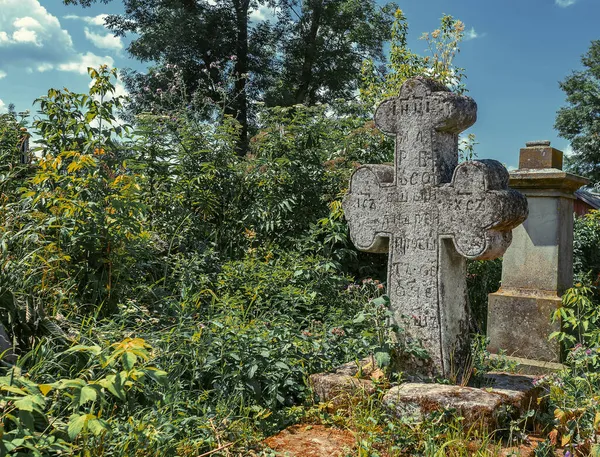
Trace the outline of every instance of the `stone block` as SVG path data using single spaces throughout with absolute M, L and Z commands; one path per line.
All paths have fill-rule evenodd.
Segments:
M 497 292 L 489 295 L 488 306 L 488 336 L 490 340 L 488 350 L 496 354 L 503 350 L 507 356 L 550 362 L 559 363 L 561 358 L 560 345 L 557 340 L 547 340 L 552 332 L 560 330 L 560 324 L 551 324 L 551 317 L 553 313 L 561 304 L 561 298 L 555 295 L 539 296 L 501 289 Z M 516 318 L 519 323 L 514 323 Z
M 381 373 L 375 365 L 374 360 L 367 358 L 356 362 L 349 362 L 339 367 L 332 372 L 314 374 L 309 377 L 309 382 L 318 401 L 323 402 L 332 402 L 334 407 L 341 407 L 349 403 L 352 398 L 358 394 L 365 392 L 368 394 L 375 392 L 375 385 L 371 377 L 378 378 Z
M 525 145 L 528 147 L 520 149 L 519 169 L 537 169 L 552 168 L 562 170 L 563 162 L 563 154 L 561 151 L 551 147 L 549 141 L 542 141 L 538 142 L 529 142 Z
M 518 417 L 530 409 L 536 408 L 538 391 L 533 384 L 533 377 L 513 375 L 502 373 L 489 374 L 486 380 L 489 386 L 485 388 L 478 388 L 450 385 L 415 383 L 406 383 L 390 389 L 383 399 L 384 404 L 397 416 L 419 421 L 424 419 L 429 414 L 437 411 L 452 410 L 463 419 L 463 425 L 466 429 L 472 426 L 484 428 L 491 432 L 505 425 L 508 420 Z

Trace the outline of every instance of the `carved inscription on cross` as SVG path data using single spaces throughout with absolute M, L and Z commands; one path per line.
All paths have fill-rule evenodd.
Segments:
M 502 255 L 511 242 L 513 229 L 527 218 L 527 202 L 524 196 L 508 188 L 508 172 L 499 162 L 491 160 L 467 162 L 458 166 L 458 134 L 475 122 L 477 106 L 471 98 L 454 94 L 434 81 L 418 77 L 408 81 L 402 86 L 399 96 L 382 103 L 375 114 L 376 125 L 383 131 L 396 137 L 395 165 L 364 165 L 354 172 L 343 206 L 350 228 L 351 238 L 358 249 L 370 252 L 389 252 L 388 275 L 388 290 L 394 322 L 403 329 L 407 338 L 420 342 L 430 355 L 427 362 L 415 360 L 406 363 L 406 367 L 426 376 L 448 376 L 460 369 L 469 348 L 469 335 L 466 281 L 466 259 L 491 259 Z

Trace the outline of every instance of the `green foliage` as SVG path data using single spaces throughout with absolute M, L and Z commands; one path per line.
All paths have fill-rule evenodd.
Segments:
M 549 453 L 555 444 L 562 446 L 573 455 L 600 455 L 600 448 L 597 443 L 597 436 L 600 431 L 600 389 L 600 315 L 598 311 L 598 300 L 597 279 L 599 270 L 596 260 L 597 256 L 599 227 L 597 211 L 575 220 L 574 260 L 575 274 L 582 281 L 577 283 L 563 295 L 561 307 L 557 309 L 553 316 L 553 322 L 561 322 L 561 329 L 550 336 L 560 341 L 566 354 L 565 363 L 566 368 L 560 372 L 544 377 L 540 382 L 548 391 L 547 398 L 550 409 L 554 411 L 553 417 L 547 425 L 552 428 L 549 442 L 546 446 Z
M 600 257 L 597 252 L 600 252 L 600 211 L 593 211 L 581 217 L 576 217 L 574 225 L 573 260 L 574 275 L 579 281 L 590 282 L 596 281 L 600 275 Z
M 554 441 L 574 455 L 597 455 L 600 451 L 597 442 L 597 435 L 600 430 L 600 405 L 598 401 L 600 394 L 598 387 L 600 383 L 600 362 L 598 346 L 587 348 L 578 344 L 569 352 L 566 362 L 567 368 L 560 372 L 549 375 L 540 380 L 540 384 L 548 389 L 547 397 L 551 407 L 554 411 L 554 419 L 551 424 L 553 430 L 550 434 Z
M 38 100 L 41 118 L 34 123 L 41 137 L 39 141 L 41 156 L 36 164 L 35 171 L 23 187 L 20 199 L 9 204 L 8 224 L 4 239 L 11 258 L 5 269 L 7 274 L 19 270 L 34 299 L 49 300 L 57 304 L 71 302 L 73 294 L 90 304 L 112 307 L 120 292 L 119 288 L 130 280 L 137 247 L 147 237 L 142 226 L 142 204 L 138 195 L 140 189 L 135 176 L 129 171 L 121 147 L 114 141 L 125 131 L 116 122 L 114 110 L 120 106 L 121 99 L 111 97 L 115 89 L 109 78 L 116 73 L 104 67 L 99 70 L 89 70 L 93 81 L 89 95 L 74 94 L 67 90 L 59 91 L 51 89 L 47 96 Z M 14 258 L 15 249 L 21 254 Z
M 104 442 L 113 430 L 114 423 L 127 417 L 129 400 L 136 392 L 141 391 L 150 383 L 165 384 L 166 373 L 146 364 L 151 357 L 151 349 L 144 340 L 127 338 L 108 347 L 76 345 L 63 352 L 62 357 L 78 361 L 81 368 L 76 378 L 47 379 L 43 382 L 35 383 L 17 367 L 10 369 L 0 380 L 0 454 L 46 456 L 64 453 L 76 453 L 80 450 L 102 449 Z M 75 353 L 81 356 L 74 359 Z
M 500 288 L 500 284 L 502 269 L 502 259 L 498 259 L 491 261 L 469 261 L 467 266 L 468 270 L 467 277 L 467 282 L 469 303 L 472 315 L 472 320 L 473 331 L 480 334 L 484 334 L 487 327 L 487 316 L 488 294 L 495 292 Z
M 597 305 L 594 299 L 594 290 L 590 287 L 578 283 L 564 294 L 562 300 L 562 306 L 555 311 L 552 317 L 552 321 L 561 323 L 561 330 L 551 334 L 549 338 L 555 338 L 568 347 L 573 347 L 576 343 L 580 345 L 594 346 L 600 344 L 600 316 Z
M 582 58 L 583 70 L 574 72 L 559 84 L 561 88 L 565 93 L 568 105 L 560 109 L 557 114 L 555 126 L 561 136 L 569 140 L 575 153 L 566 160 L 570 169 L 577 173 L 587 177 L 597 184 L 600 180 L 600 127 L 597 119 L 600 114 L 600 40 L 592 41 L 588 51 Z
M 461 93 L 466 90 L 462 81 L 465 77 L 463 69 L 456 67 L 453 63 L 455 57 L 459 50 L 459 45 L 464 35 L 464 24 L 448 15 L 443 16 L 440 21 L 440 28 L 430 33 L 426 33 L 420 38 L 426 41 L 431 55 L 424 57 L 414 53 L 407 47 L 408 23 L 403 11 L 399 9 L 395 13 L 395 18 L 392 28 L 389 69 L 382 71 L 376 67 L 375 63 L 369 59 L 363 60 L 362 81 L 360 89 L 361 100 L 369 107 L 373 107 L 382 100 L 397 95 L 402 85 L 406 80 L 419 75 L 433 78 L 457 92 Z
M 3 452 L 18 455 L 168 455 L 197 456 L 221 448 L 247 455 L 261 437 L 298 420 L 312 396 L 307 381 L 309 375 L 370 355 L 388 372 L 394 355 L 423 353 L 417 343 L 391 337 L 389 301 L 383 294 L 386 258 L 357 252 L 350 243 L 341 205 L 350 174 L 361 163 L 393 161 L 393 141 L 376 130 L 364 101 L 350 102 L 333 98 L 348 95 L 356 88 L 359 64 L 365 53 L 379 56 L 392 9 L 358 1 L 306 2 L 298 20 L 286 16 L 291 10 L 281 8 L 278 21 L 293 24 L 284 53 L 266 49 L 254 57 L 264 62 L 247 62 L 250 75 L 240 74 L 242 54 L 231 58 L 231 45 L 238 49 L 243 24 L 231 22 L 247 14 L 232 2 L 193 2 L 201 11 L 189 11 L 190 5 L 150 1 L 132 5 L 130 25 L 124 18 L 109 18 L 109 26 L 125 31 L 137 21 L 156 20 L 131 48 L 138 53 L 158 52 L 157 65 L 144 79 L 131 78 L 133 106 L 115 94 L 114 69 L 90 69 L 92 85 L 88 95 L 53 89 L 38 100 L 39 116 L 32 125 L 39 145 L 31 164 L 21 167 L 15 160 L 22 124 L 10 115 L 0 121 L 0 171 L 3 196 L 0 278 L 0 320 L 17 342 L 18 361 L 0 359 L 0 409 Z M 269 59 L 282 59 L 311 72 L 281 76 L 272 100 L 300 99 L 310 105 L 272 106 L 253 103 L 250 114 L 254 130 L 240 155 L 246 126 L 241 118 L 240 87 L 254 102 L 267 95 L 260 86 L 271 78 Z M 199 37 L 216 30 L 226 30 L 227 36 L 214 35 L 180 63 L 182 46 L 164 46 L 161 38 L 189 43 L 180 38 L 192 30 Z M 438 77 L 445 78 L 454 54 L 442 54 L 452 33 L 458 38 L 460 24 L 449 19 L 442 24 Z M 274 27 L 256 25 L 247 41 L 250 47 L 270 41 Z M 429 451 L 442 441 L 428 434 L 446 432 L 428 425 L 411 437 L 427 437 Z M 315 23 L 319 26 L 312 58 L 301 38 Z M 406 36 L 401 20 L 396 25 L 395 58 L 400 59 Z M 343 35 L 339 50 L 360 43 L 355 53 L 343 53 L 326 41 L 337 33 Z M 482 294 L 489 280 L 478 279 Z M 176 23 L 179 35 L 166 36 Z M 135 127 L 123 126 L 123 114 Z M 323 59 L 337 62 L 337 66 L 323 65 Z M 313 104 L 321 96 L 329 105 Z M 379 98 L 382 85 L 371 93 Z M 368 32 L 375 23 L 378 34 Z

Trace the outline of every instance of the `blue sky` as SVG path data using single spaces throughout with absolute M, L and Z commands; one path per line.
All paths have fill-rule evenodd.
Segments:
M 466 23 L 467 34 L 456 63 L 466 69 L 468 93 L 479 103 L 479 120 L 469 131 L 476 134 L 478 143 L 476 149 L 480 158 L 496 158 L 511 167 L 517 166 L 519 149 L 529 140 L 549 139 L 556 148 L 568 151 L 569 143 L 557 137 L 553 127 L 556 110 L 564 104 L 564 96 L 557 83 L 580 66 L 580 56 L 587 51 L 592 39 L 600 39 L 600 0 L 506 0 L 493 2 L 485 0 L 399 0 L 398 4 L 405 11 L 410 27 L 410 46 L 414 52 L 425 53 L 425 42 L 418 40 L 422 33 L 435 29 L 443 13 L 450 14 Z M 15 103 L 17 110 L 34 109 L 31 102 L 52 87 L 66 87 L 75 91 L 86 91 L 88 86 L 87 67 L 107 63 L 112 66 L 144 69 L 142 65 L 126 57 L 128 40 L 113 38 L 103 25 L 102 14 L 118 13 L 122 6 L 119 0 L 85 9 L 77 6 L 64 7 L 61 0 L 0 0 L 0 110 L 5 110 L 8 103 Z M 258 19 L 267 12 L 255 12 Z

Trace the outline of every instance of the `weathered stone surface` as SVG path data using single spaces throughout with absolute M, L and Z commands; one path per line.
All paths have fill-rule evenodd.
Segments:
M 522 413 L 528 410 L 535 410 L 538 406 L 538 398 L 542 390 L 535 385 L 535 377 L 528 375 L 499 372 L 492 372 L 484 375 L 484 382 L 486 386 L 486 391 L 493 394 L 502 396 L 507 401 L 515 408 L 517 409 L 517 413 Z
M 469 350 L 468 313 L 466 294 L 466 259 L 491 259 L 502 255 L 511 242 L 511 230 L 527 217 L 527 203 L 522 195 L 508 188 L 508 172 L 499 162 L 488 160 L 469 162 L 458 165 L 458 134 L 476 121 L 476 104 L 471 98 L 455 95 L 439 84 L 423 78 L 415 78 L 404 83 L 398 97 L 382 103 L 375 114 L 376 125 L 383 131 L 396 137 L 395 165 L 365 165 L 356 170 L 351 179 L 350 188 L 343 204 L 352 240 L 358 249 L 370 252 L 389 252 L 388 275 L 388 290 L 394 322 L 404 329 L 409 340 L 419 340 L 430 356 L 429 362 L 409 361 L 401 368 L 427 376 L 447 376 L 461 366 Z
M 488 350 L 497 355 L 502 349 L 509 357 L 520 357 L 543 361 L 556 362 L 560 360 L 560 343 L 556 340 L 548 341 L 548 337 L 552 332 L 560 330 L 560 323 L 551 323 L 551 317 L 553 313 L 562 303 L 561 298 L 555 293 L 551 295 L 533 295 L 517 290 L 508 290 L 502 289 L 488 297 L 488 336 L 490 340 Z
M 334 372 L 313 374 L 309 378 L 309 382 L 318 401 L 325 402 L 332 402 L 334 406 L 338 407 L 344 405 L 355 395 L 362 392 L 371 393 L 376 389 L 370 376 L 377 375 L 377 368 L 371 358 L 367 358 L 358 362 L 350 362 L 338 367 Z
M 562 153 L 545 144 L 541 145 L 527 143 L 528 147 L 521 150 L 521 169 L 510 173 L 510 186 L 526 195 L 529 207 L 529 218 L 513 231 L 513 243 L 503 256 L 502 288 L 489 296 L 488 321 L 489 351 L 496 354 L 503 349 L 508 356 L 526 360 L 521 366 L 524 372 L 539 373 L 539 362 L 560 363 L 561 351 L 558 341 L 547 339 L 551 333 L 560 329 L 560 323 L 553 324 L 549 321 L 553 313 L 561 304 L 561 296 L 573 284 L 573 209 L 574 193 L 578 188 L 587 183 L 587 179 L 559 170 L 562 166 Z M 536 153 L 539 160 L 534 167 L 530 160 Z M 534 169 L 539 165 L 549 168 Z
M 422 420 L 429 414 L 436 411 L 453 410 L 458 415 L 464 418 L 463 425 L 466 429 L 473 425 L 487 428 L 490 432 L 496 430 L 513 417 L 517 417 L 529 409 L 537 407 L 537 391 L 530 377 L 518 376 L 501 373 L 488 375 L 489 387 L 483 389 L 450 385 L 415 383 L 406 383 L 393 388 L 385 395 L 383 401 L 396 415 L 414 420 Z
M 563 161 L 563 153 L 555 148 L 550 147 L 550 141 L 535 141 L 526 143 L 526 148 L 522 148 L 520 152 L 519 169 L 535 169 L 554 168 L 560 170 L 562 169 Z

